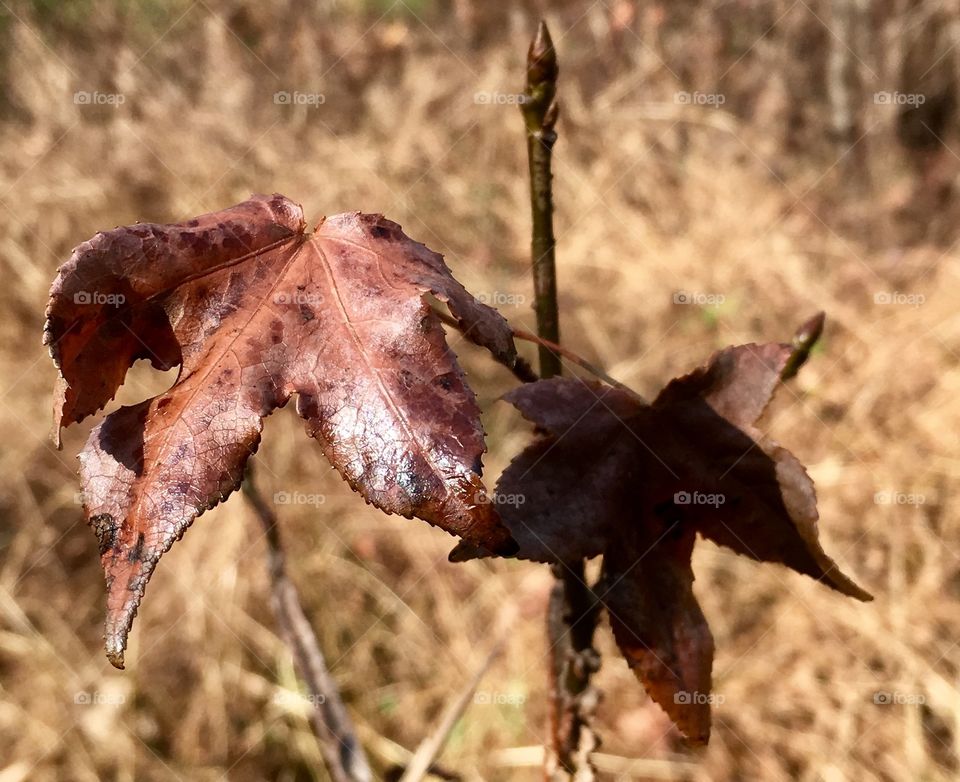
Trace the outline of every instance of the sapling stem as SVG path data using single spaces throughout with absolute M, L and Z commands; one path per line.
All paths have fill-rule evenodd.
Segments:
M 596 654 L 592 647 L 597 611 L 596 602 L 585 578 L 584 562 L 580 560 L 554 566 L 555 583 L 550 595 L 547 628 L 550 658 L 550 746 L 546 747 L 544 771 L 547 779 L 559 780 L 577 773 L 578 781 L 594 778 L 588 756 L 595 743 L 589 723 L 594 699 L 585 698 L 592 672 L 596 669 Z M 559 341 L 559 321 L 553 221 L 552 174 L 552 151 L 557 138 L 555 127 L 559 111 L 556 99 L 558 68 L 556 52 L 546 24 L 542 20 L 528 50 L 525 91 L 521 109 L 525 123 L 529 167 L 532 226 L 531 255 L 539 354 L 540 376 L 545 379 L 562 374 L 561 355 L 554 349 Z
M 527 81 L 521 108 L 525 122 L 529 169 L 532 224 L 531 255 L 535 297 L 535 310 L 538 335 L 554 343 L 559 343 L 559 322 L 555 257 L 555 239 L 553 227 L 552 170 L 552 150 L 557 138 L 555 126 L 559 111 L 556 96 L 558 68 L 556 53 L 546 24 L 542 20 L 528 50 L 527 65 Z M 561 374 L 561 358 L 544 345 L 539 345 L 540 375 L 546 378 Z

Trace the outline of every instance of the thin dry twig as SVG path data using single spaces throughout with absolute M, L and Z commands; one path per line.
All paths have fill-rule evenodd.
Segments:
M 336 684 L 327 667 L 315 633 L 302 607 L 296 587 L 287 575 L 284 554 L 275 515 L 254 485 L 252 471 L 243 483 L 243 493 L 263 526 L 268 550 L 268 566 L 271 582 L 271 603 L 281 633 L 292 652 L 297 669 L 307 685 L 314 706 L 310 714 L 310 721 L 332 782 L 372 782 L 373 776 L 366 757 Z
M 534 343 L 565 359 L 612 386 L 627 393 L 641 402 L 645 401 L 637 392 L 609 375 L 605 370 L 589 361 L 573 351 L 559 344 L 522 329 L 511 327 L 513 338 Z M 507 367 L 523 382 L 535 382 L 541 378 L 522 357 L 518 357 L 513 365 Z M 457 320 L 449 315 L 438 310 L 433 310 L 441 321 L 462 333 L 463 329 Z
M 433 730 L 422 740 L 399 782 L 420 782 L 434 767 L 434 763 L 458 721 L 470 704 L 478 686 L 495 659 L 500 655 L 506 642 L 506 634 L 509 628 L 509 622 L 504 622 L 499 637 L 481 664 L 455 700 L 450 703 Z
M 514 338 L 536 343 L 543 346 L 612 386 L 630 395 L 639 401 L 644 402 L 643 398 L 634 390 L 614 378 L 601 368 L 574 352 L 560 345 L 521 329 L 511 328 Z

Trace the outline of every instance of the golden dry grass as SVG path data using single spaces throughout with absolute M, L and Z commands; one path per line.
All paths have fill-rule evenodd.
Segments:
M 232 204 L 257 191 L 282 191 L 316 215 L 348 210 L 381 211 L 439 252 L 471 291 L 496 298 L 514 325 L 532 329 L 526 262 L 528 229 L 521 122 L 515 106 L 474 102 L 476 92 L 515 93 L 532 18 L 520 10 L 477 24 L 472 46 L 454 20 L 429 7 L 331 10 L 214 1 L 171 4 L 4 4 L 3 120 L 0 124 L 0 369 L 0 475 L 0 780 L 324 780 L 288 653 L 271 620 L 260 530 L 240 497 L 203 516 L 159 566 L 140 612 L 125 673 L 110 669 L 101 650 L 103 587 L 94 537 L 81 521 L 74 458 L 90 422 L 67 431 L 62 453 L 47 441 L 53 368 L 40 342 L 44 299 L 58 263 L 94 231 L 138 220 L 169 221 Z M 960 727 L 956 637 L 960 634 L 960 527 L 954 509 L 960 483 L 958 255 L 950 239 L 902 241 L 891 215 L 913 187 L 909 161 L 885 132 L 892 120 L 879 112 L 870 159 L 875 182 L 857 191 L 829 143 L 786 153 L 776 135 L 790 92 L 752 65 L 725 77 L 755 94 L 765 113 L 745 117 L 723 107 L 679 105 L 669 59 L 699 54 L 696 40 L 679 54 L 643 27 L 618 58 L 608 48 L 611 7 L 571 1 L 551 12 L 562 63 L 563 116 L 555 161 L 563 340 L 645 394 L 725 344 L 788 337 L 799 321 L 822 307 L 830 318 L 822 348 L 766 418 L 770 430 L 808 464 L 818 487 L 825 547 L 878 598 L 860 605 L 775 566 L 760 566 L 702 542 L 695 555 L 696 589 L 716 638 L 715 691 L 723 696 L 708 749 L 688 751 L 615 652 L 605 625 L 600 630 L 604 779 L 787 780 L 947 780 L 955 778 Z M 447 564 L 451 538 L 418 522 L 381 516 L 348 491 L 288 409 L 270 418 L 256 463 L 263 491 L 324 495 L 324 504 L 280 507 L 293 575 L 377 768 L 403 760 L 486 655 L 504 610 L 519 609 L 508 642 L 442 755 L 466 780 L 537 780 L 535 746 L 542 740 L 545 681 L 544 598 L 550 582 L 547 570 L 522 563 Z M 498 398 L 514 381 L 462 342 L 459 351 L 486 410 L 491 481 L 527 439 L 528 429 Z M 137 367 L 117 400 L 130 403 L 172 382 Z M 325 94 L 319 108 L 276 105 L 277 90 Z M 76 90 L 124 95 L 121 106 L 74 104 Z M 725 297 L 719 308 L 674 303 L 676 291 Z M 923 504 L 877 503 L 877 492 L 922 495 Z M 909 303 L 877 304 L 882 293 L 920 296 Z M 878 691 L 905 702 L 876 704 Z M 85 691 L 100 703 L 76 704 Z

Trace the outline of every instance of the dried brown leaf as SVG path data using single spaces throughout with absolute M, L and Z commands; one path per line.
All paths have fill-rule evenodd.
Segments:
M 684 531 L 679 524 L 668 527 L 651 524 L 633 527 L 620 545 L 611 549 L 604 558 L 604 583 L 606 590 L 600 599 L 606 608 L 615 640 L 628 663 L 653 699 L 667 714 L 692 743 L 707 743 L 710 730 L 711 676 L 714 648 L 712 635 L 692 589 L 693 577 L 690 561 L 695 535 L 692 530 Z
M 165 393 L 108 415 L 92 432 L 80 460 L 86 514 L 98 537 L 108 584 L 107 650 L 112 663 L 121 667 L 126 639 L 146 584 L 160 557 L 204 509 L 214 506 L 239 485 L 248 457 L 257 449 L 264 417 L 296 396 L 297 410 L 333 465 L 366 500 L 386 512 L 419 517 L 490 551 L 508 555 L 517 548 L 486 496 L 480 477 L 484 440 L 478 407 L 436 316 L 422 298 L 428 292 L 445 302 L 467 336 L 508 364 L 515 354 L 509 327 L 498 313 L 475 300 L 452 276 L 440 256 L 405 236 L 399 226 L 378 215 L 354 213 L 331 216 L 307 234 L 300 207 L 282 196 L 257 196 L 232 208 L 174 225 L 137 224 L 100 234 L 78 247 L 61 270 L 50 293 L 45 338 L 60 372 L 55 408 L 55 430 L 98 411 L 112 398 L 133 361 L 145 357 L 161 368 L 182 364 L 177 382 Z
M 692 741 L 705 741 L 709 731 L 709 704 L 712 640 L 691 588 L 690 555 L 696 532 L 753 559 L 781 563 L 862 601 L 871 597 L 842 573 L 818 543 L 816 493 L 800 461 L 753 426 L 770 401 L 793 349 L 777 343 L 726 348 L 692 373 L 670 382 L 650 406 L 627 393 L 582 380 L 557 378 L 527 385 L 506 396 L 540 430 L 539 437 L 513 460 L 498 482 L 497 496 L 523 500 L 502 506 L 503 519 L 521 547 L 518 556 L 545 562 L 572 561 L 603 554 L 607 592 L 603 597 L 620 648 L 651 694 Z M 463 542 L 450 555 L 457 561 L 487 554 Z

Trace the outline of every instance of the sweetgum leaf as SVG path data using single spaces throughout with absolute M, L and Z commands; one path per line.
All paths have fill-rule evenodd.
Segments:
M 501 506 L 502 519 L 520 545 L 519 557 L 545 562 L 570 562 L 602 554 L 605 592 L 600 595 L 621 651 L 653 697 L 692 741 L 706 741 L 710 731 L 709 694 L 713 647 L 710 633 L 692 591 L 691 550 L 697 533 L 753 559 L 781 563 L 860 600 L 872 598 L 842 573 L 818 543 L 816 495 L 803 465 L 783 447 L 763 435 L 754 425 L 771 400 L 794 349 L 773 343 L 725 348 L 692 373 L 671 381 L 650 405 L 629 393 L 577 378 L 553 378 L 516 389 L 506 396 L 538 430 L 538 437 L 512 461 L 499 480 L 496 494 L 524 501 Z M 491 555 L 469 542 L 461 542 L 450 554 L 457 561 Z
M 515 458 L 499 478 L 496 495 L 521 501 L 498 505 L 501 515 L 519 546 L 518 558 L 548 563 L 577 560 L 600 555 L 610 539 L 609 528 L 622 518 L 624 507 L 628 507 L 636 486 L 643 482 L 642 465 L 634 459 L 634 440 L 623 437 L 623 420 L 636 410 L 636 401 L 627 394 L 592 381 L 554 378 L 517 387 L 503 396 L 551 436 L 539 438 Z M 451 561 L 462 561 L 491 555 L 466 541 L 461 541 L 451 553 Z
M 652 405 L 651 416 L 671 430 L 671 436 L 656 446 L 659 459 L 650 468 L 661 473 L 660 485 L 668 487 L 657 499 L 658 503 L 674 502 L 673 513 L 694 525 L 700 534 L 753 559 L 779 563 L 817 579 L 843 593 L 867 601 L 871 596 L 843 574 L 818 543 L 818 515 L 814 486 L 802 464 L 793 455 L 753 426 L 771 399 L 781 373 L 794 350 L 789 346 L 772 343 L 764 345 L 747 345 L 721 350 L 702 368 L 667 385 Z M 697 495 L 715 495 L 718 503 L 696 502 Z M 673 500 L 685 493 L 690 502 L 681 506 Z M 694 452 L 687 446 L 690 442 L 701 444 Z M 672 475 L 665 475 L 665 466 L 673 465 Z
M 741 428 L 753 425 L 758 420 L 769 403 L 780 381 L 780 375 L 794 351 L 793 346 L 777 343 L 746 345 L 724 349 L 714 354 L 707 363 L 687 375 L 670 381 L 654 401 L 654 406 L 664 406 L 702 399 L 720 416 L 730 423 Z
M 606 590 L 602 597 L 618 647 L 652 699 L 662 708 L 687 738 L 695 743 L 705 743 L 709 740 L 711 680 L 714 646 L 709 627 L 693 592 L 693 577 L 690 561 L 695 535 L 692 530 L 684 531 L 680 525 L 649 524 L 634 526 L 618 547 L 613 547 L 604 557 L 604 580 Z
M 790 346 L 775 344 L 735 346 L 716 353 L 702 368 L 671 382 L 650 406 L 622 391 L 576 378 L 555 378 L 522 386 L 504 397 L 546 432 L 514 459 L 497 484 L 497 495 L 523 497 L 523 503 L 501 507 L 502 518 L 520 545 L 519 557 L 547 562 L 567 561 L 597 555 L 620 540 L 624 526 L 653 513 L 682 521 L 703 535 L 757 560 L 779 562 L 861 600 L 870 596 L 845 577 L 818 544 L 816 494 L 803 466 L 789 452 L 751 426 L 772 398 L 780 372 L 791 352 Z M 458 561 L 485 554 L 461 543 L 450 556 Z
M 100 410 L 115 394 L 132 362 L 145 357 L 158 367 L 182 366 L 176 383 L 165 393 L 108 415 L 92 432 L 80 458 L 85 511 L 97 534 L 108 587 L 106 635 L 108 658 L 121 668 L 126 639 L 145 587 L 160 557 L 199 515 L 238 487 L 248 458 L 258 447 L 264 417 L 296 396 L 298 414 L 338 471 L 369 502 L 386 512 L 423 519 L 492 552 L 508 555 L 517 548 L 486 495 L 480 476 L 485 445 L 478 407 L 438 319 L 423 299 L 428 292 L 445 302 L 467 336 L 508 364 L 516 355 L 509 326 L 496 311 L 478 302 L 452 277 L 441 256 L 405 236 L 399 226 L 378 215 L 351 213 L 329 217 L 308 234 L 300 207 L 282 196 L 256 196 L 232 208 L 173 225 L 137 224 L 102 233 L 77 248 L 53 282 L 44 337 L 60 372 L 55 401 L 55 431 Z

